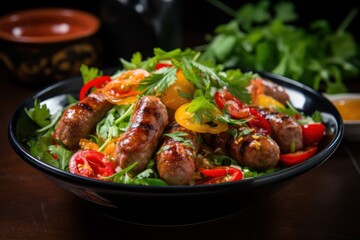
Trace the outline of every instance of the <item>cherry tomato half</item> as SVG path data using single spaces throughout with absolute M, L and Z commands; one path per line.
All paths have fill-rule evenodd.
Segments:
M 112 175 L 115 173 L 115 166 L 109 161 L 105 155 L 100 152 L 93 150 L 80 150 L 73 154 L 69 162 L 69 168 L 70 172 L 79 175 L 92 178 L 97 178 L 104 177 Z
M 292 166 L 300 163 L 303 162 L 313 156 L 317 151 L 317 146 L 310 146 L 312 147 L 308 147 L 301 151 L 299 151 L 292 153 L 284 154 L 280 154 L 280 159 L 279 159 L 281 163 L 287 166 Z
M 222 90 L 217 91 L 214 96 L 214 100 L 217 105 L 221 110 L 225 109 L 229 114 L 232 118 L 238 119 L 245 118 L 249 116 L 249 109 L 245 107 L 243 107 L 244 105 L 241 101 L 232 95 L 231 93 L 224 89 L 220 89 Z
M 303 139 L 303 143 L 307 146 L 311 146 L 319 144 L 322 139 L 323 139 L 325 132 L 326 128 L 324 124 L 320 123 L 309 123 L 311 124 L 306 124 L 301 126 L 302 130 Z

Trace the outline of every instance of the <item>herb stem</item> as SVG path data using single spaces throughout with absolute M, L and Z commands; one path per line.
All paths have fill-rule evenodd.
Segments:
M 358 10 L 357 8 L 353 8 L 349 13 L 344 20 L 340 25 L 336 32 L 337 35 L 343 34 L 352 21 L 354 19 L 358 12 Z
M 234 18 L 236 18 L 237 12 L 232 9 L 226 5 L 222 2 L 217 0 L 208 0 L 208 2 L 209 2 L 220 9 L 221 10 L 227 14 Z
M 122 121 L 122 120 L 130 115 L 131 115 L 132 112 L 134 108 L 135 104 L 133 104 L 135 103 L 131 104 L 131 106 L 127 109 L 125 113 L 116 120 L 115 120 L 114 124 L 116 125 Z
M 36 132 L 40 133 L 45 131 L 49 129 L 55 125 L 58 120 L 62 116 L 62 112 L 60 111 L 58 112 L 57 112 L 52 121 L 50 124 L 40 129 L 37 129 Z

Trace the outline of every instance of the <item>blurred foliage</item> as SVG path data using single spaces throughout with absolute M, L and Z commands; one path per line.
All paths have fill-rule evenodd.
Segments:
M 359 48 L 352 34 L 345 30 L 356 16 L 358 11 L 356 8 L 352 9 L 336 30 L 331 29 L 330 22 L 324 19 L 319 19 L 313 22 L 306 28 L 294 24 L 299 17 L 292 2 L 281 2 L 272 4 L 266 0 L 244 4 L 236 11 L 217 0 L 208 0 L 233 18 L 227 23 L 218 26 L 213 33 L 207 36 L 208 45 L 202 46 L 202 60 L 211 61 L 222 64 L 226 67 L 238 67 L 248 70 L 261 70 L 282 75 L 303 83 L 316 90 L 328 93 L 335 93 L 348 92 L 344 83 L 344 79 L 352 79 L 358 76 L 360 67 Z

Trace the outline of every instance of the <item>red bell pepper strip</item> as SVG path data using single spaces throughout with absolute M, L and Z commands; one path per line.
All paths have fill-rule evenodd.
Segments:
M 243 178 L 243 174 L 241 170 L 237 168 L 233 167 L 223 166 L 219 166 L 212 168 L 208 169 L 204 168 L 200 168 L 199 171 L 205 178 L 203 181 L 198 182 L 198 184 L 212 184 L 224 182 L 230 182 L 240 180 Z
M 325 125 L 319 122 L 317 123 L 313 123 L 302 125 L 301 128 L 302 128 L 303 142 L 305 145 L 306 146 L 311 146 L 319 144 L 320 142 L 323 138 L 324 137 L 326 128 Z
M 311 157 L 316 154 L 318 148 L 316 147 L 318 146 L 310 146 L 312 147 L 308 147 L 301 151 L 293 152 L 295 153 L 280 154 L 280 162 L 286 166 L 292 166 L 300 163 L 303 162 Z
M 99 89 L 100 88 L 104 87 L 106 84 L 107 83 L 111 81 L 111 80 L 110 76 L 101 76 L 96 78 L 95 78 L 91 80 L 85 84 L 84 85 L 81 89 L 80 92 L 79 99 L 80 101 L 84 99 L 86 96 L 89 90 L 94 87 Z
M 70 172 L 79 175 L 92 178 L 98 179 L 101 177 L 106 177 L 115 174 L 114 164 L 111 163 L 103 153 L 93 150 L 78 150 L 70 159 L 69 164 L 69 168 Z

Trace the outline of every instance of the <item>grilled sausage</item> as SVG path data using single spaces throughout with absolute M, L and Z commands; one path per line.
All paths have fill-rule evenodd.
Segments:
M 272 97 L 277 100 L 283 104 L 286 104 L 287 101 L 289 101 L 289 96 L 283 87 L 271 81 L 266 79 L 262 79 L 262 81 L 264 89 L 264 94 Z
M 97 124 L 106 114 L 112 107 L 113 105 L 106 100 L 104 95 L 100 91 L 96 91 L 91 93 L 85 98 L 74 106 L 72 106 L 65 110 L 55 129 L 55 138 L 68 148 L 68 149 L 75 150 L 79 148 L 79 142 L 81 138 L 87 137 L 93 131 Z
M 158 144 L 162 134 L 168 122 L 167 110 L 164 104 L 160 100 L 160 99 L 154 96 L 144 96 L 138 100 L 133 115 L 131 116 L 129 128 L 122 134 L 116 146 L 116 160 L 119 166 L 123 169 L 129 166 L 135 162 L 138 164 L 132 169 L 135 173 L 138 173 L 145 169 Z
M 224 153 L 228 155 L 241 164 L 249 167 L 254 168 L 261 170 L 268 169 L 276 166 L 278 162 L 280 154 L 280 150 L 279 147 L 274 140 L 266 136 L 253 132 L 256 131 L 247 127 L 233 127 L 227 131 L 219 133 L 220 134 L 209 136 L 209 135 L 204 138 L 208 143 L 208 144 L 214 148 L 220 148 Z
M 175 141 L 174 138 L 169 137 L 165 137 L 164 141 L 158 152 L 156 159 L 157 168 L 161 179 L 168 183 L 170 185 L 186 185 L 191 184 L 195 171 L 195 162 L 196 156 L 201 144 L 201 139 L 199 134 L 185 128 L 181 126 L 174 120 L 168 127 L 166 133 L 174 134 L 179 133 L 183 141 Z
M 272 132 L 271 137 L 276 141 L 279 146 L 282 153 L 288 153 L 293 150 L 295 151 L 303 149 L 303 143 L 302 130 L 300 125 L 292 118 L 288 115 L 284 113 L 277 112 L 276 110 L 271 109 L 259 109 L 259 113 L 265 117 L 269 121 L 271 128 Z

